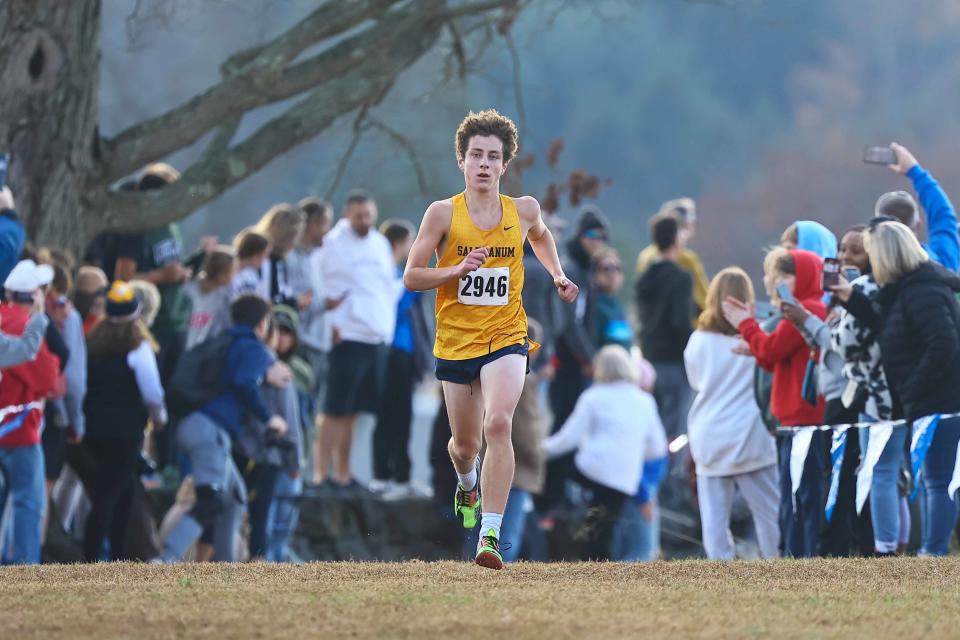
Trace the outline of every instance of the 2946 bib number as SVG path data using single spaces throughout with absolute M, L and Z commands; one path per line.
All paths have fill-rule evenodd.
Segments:
M 462 277 L 459 282 L 458 300 L 461 304 L 483 306 L 503 306 L 508 303 L 509 289 L 509 267 L 499 267 L 495 268 L 480 268 L 473 272 Z

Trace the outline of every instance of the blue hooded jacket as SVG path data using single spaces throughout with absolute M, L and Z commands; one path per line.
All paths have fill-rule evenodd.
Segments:
M 0 285 L 4 282 L 19 260 L 26 240 L 25 231 L 16 213 L 9 209 L 2 209 L 0 213 Z
M 796 221 L 798 244 L 797 248 L 815 253 L 823 259 L 830 258 L 836 258 L 838 251 L 838 243 L 835 235 L 822 224 L 812 221 Z

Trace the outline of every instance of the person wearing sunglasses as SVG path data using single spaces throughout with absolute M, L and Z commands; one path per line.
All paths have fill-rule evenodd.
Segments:
M 579 397 L 590 384 L 596 347 L 596 289 L 591 278 L 591 261 L 596 253 L 606 247 L 610 228 L 607 219 L 597 207 L 589 205 L 582 208 L 576 222 L 576 231 L 566 243 L 563 267 L 565 275 L 582 289 L 575 304 L 562 306 L 562 314 L 557 324 L 559 331 L 556 336 L 554 360 L 556 369 L 548 394 L 553 420 L 551 433 L 558 431 L 573 411 Z M 560 504 L 564 497 L 566 482 L 573 473 L 573 456 L 569 453 L 548 462 L 545 488 L 536 501 L 537 510 L 546 513 Z

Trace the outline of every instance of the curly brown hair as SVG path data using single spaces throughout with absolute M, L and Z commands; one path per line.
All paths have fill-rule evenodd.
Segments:
M 463 120 L 456 131 L 455 142 L 456 155 L 458 162 L 463 161 L 470 139 L 474 136 L 497 136 L 503 144 L 503 160 L 505 164 L 515 157 L 519 149 L 517 128 L 512 120 L 493 109 L 488 109 L 478 113 L 471 111 Z

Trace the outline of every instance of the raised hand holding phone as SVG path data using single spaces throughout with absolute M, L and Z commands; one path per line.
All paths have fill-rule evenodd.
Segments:
M 897 159 L 895 152 L 889 146 L 869 146 L 864 149 L 864 154 L 863 159 L 864 163 L 886 165 L 896 165 Z
M 845 273 L 840 275 L 838 283 L 827 290 L 842 302 L 846 302 L 849 300 L 853 290 L 852 286 L 848 280 Z
M 834 258 L 824 258 L 822 277 L 822 287 L 826 292 L 833 286 L 838 285 L 840 274 L 840 261 Z
M 797 306 L 799 305 L 789 288 L 785 283 L 776 284 L 776 292 L 781 302 Z

